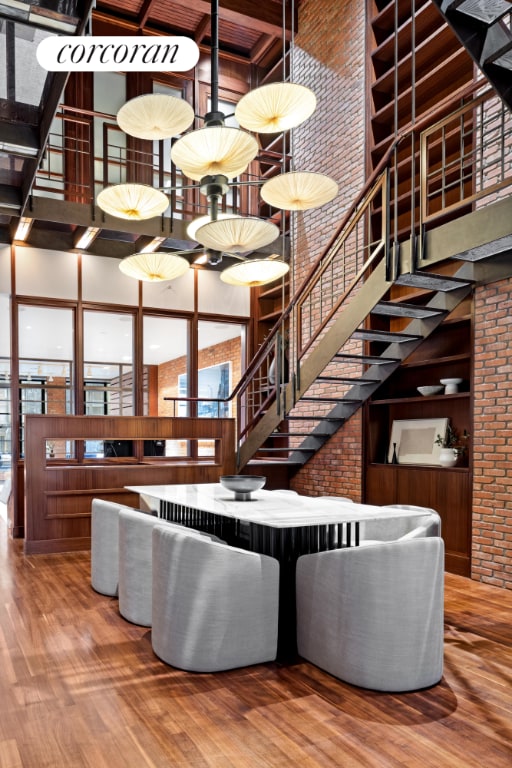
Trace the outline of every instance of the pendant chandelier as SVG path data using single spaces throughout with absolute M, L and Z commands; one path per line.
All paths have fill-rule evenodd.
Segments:
M 289 269 L 283 258 L 274 255 L 264 258 L 244 255 L 272 244 L 279 236 L 279 228 L 271 222 L 256 217 L 220 213 L 219 208 L 223 197 L 258 154 L 259 143 L 252 133 L 280 133 L 298 126 L 312 115 L 316 107 L 316 97 L 308 87 L 286 81 L 260 86 L 242 97 L 235 108 L 235 116 L 240 128 L 226 127 L 224 114 L 219 111 L 218 42 L 219 0 L 211 0 L 211 108 L 204 118 L 204 127 L 190 131 L 195 117 L 192 107 L 181 99 L 163 94 L 146 94 L 133 98 L 121 107 L 117 115 L 118 126 L 126 133 L 138 139 L 161 140 L 184 134 L 174 142 L 171 152 L 171 161 L 207 197 L 209 214 L 192 222 L 186 232 L 200 244 L 197 248 L 175 253 L 136 254 L 121 261 L 120 268 L 125 274 L 143 280 L 170 280 L 182 275 L 190 264 L 182 255 L 208 249 L 210 264 L 218 264 L 225 253 L 239 261 L 221 273 L 221 280 L 232 285 L 262 285 L 281 278 Z M 321 206 L 333 200 L 338 191 L 337 183 L 321 173 L 289 171 L 265 181 L 245 182 L 259 185 L 262 199 L 270 206 L 287 211 L 306 210 Z M 144 184 L 120 184 L 105 188 L 97 197 L 98 206 L 108 215 L 131 220 L 143 220 L 164 214 L 170 201 L 164 191 Z

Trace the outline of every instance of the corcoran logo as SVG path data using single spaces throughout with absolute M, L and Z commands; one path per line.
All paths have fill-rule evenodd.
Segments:
M 118 37 L 96 36 L 81 37 L 65 36 L 49 36 L 40 42 L 37 49 L 37 62 L 47 71 L 186 71 L 195 67 L 199 58 L 199 48 L 192 39 L 185 37 Z

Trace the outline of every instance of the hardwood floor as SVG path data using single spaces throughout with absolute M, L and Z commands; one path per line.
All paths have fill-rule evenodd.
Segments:
M 20 541 L 10 541 L 0 520 L 1 673 L 0 684 L 0 768 L 127 768 L 212 768 L 260 768 L 290 766 L 330 766 L 466 768 L 475 766 L 512 766 L 512 593 L 452 575 L 446 577 L 446 621 L 445 676 L 439 685 L 423 692 L 395 695 L 375 693 L 347 686 L 305 662 L 287 668 L 272 664 L 214 674 L 197 675 L 174 670 L 158 660 L 152 653 L 149 630 L 126 623 L 118 614 L 116 600 L 95 594 L 89 585 L 89 553 L 23 556 Z

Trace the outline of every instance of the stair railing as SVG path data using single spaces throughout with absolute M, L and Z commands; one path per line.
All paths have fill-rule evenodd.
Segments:
M 264 414 L 275 406 L 277 416 L 284 418 L 294 403 L 300 384 L 301 368 L 310 353 L 319 345 L 339 311 L 354 299 L 370 273 L 384 260 L 386 277 L 390 284 L 403 271 L 415 270 L 415 248 L 411 248 L 411 264 L 400 264 L 400 244 L 410 238 L 418 244 L 419 259 L 426 256 L 422 243 L 425 230 L 433 223 L 474 209 L 478 202 L 492 200 L 512 184 L 512 115 L 503 108 L 492 89 L 482 90 L 484 82 L 480 80 L 460 90 L 397 137 L 363 187 L 324 250 L 315 262 L 257 352 L 227 401 L 236 400 L 238 446 L 242 445 Z M 406 178 L 414 180 L 409 193 L 410 204 L 405 216 L 398 210 L 403 201 L 402 185 Z M 405 154 L 409 161 L 404 163 L 404 143 L 411 142 Z M 452 106 L 463 103 L 454 112 Z

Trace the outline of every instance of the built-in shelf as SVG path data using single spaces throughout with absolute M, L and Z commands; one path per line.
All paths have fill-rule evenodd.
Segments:
M 443 467 L 439 465 L 427 464 L 397 464 L 378 462 L 372 462 L 370 466 L 392 471 L 401 470 L 418 470 L 431 471 L 433 470 L 446 472 L 469 473 L 469 467 L 465 466 Z
M 404 362 L 401 367 L 411 369 L 409 368 L 429 367 L 443 365 L 453 363 L 470 361 L 471 357 L 469 353 L 465 354 L 451 355 L 443 357 L 439 357 L 434 360 L 431 359 L 427 360 L 412 360 L 409 362 Z
M 410 396 L 381 399 L 372 400 L 370 405 L 385 405 L 407 403 L 413 403 L 437 401 L 455 400 L 463 398 L 470 398 L 470 392 L 458 392 L 460 393 L 446 395 L 441 394 L 430 396 Z
M 272 320 L 275 321 L 281 316 L 282 312 L 281 310 L 276 310 L 276 311 L 263 315 L 262 314 L 259 318 L 260 322 L 267 322 Z

